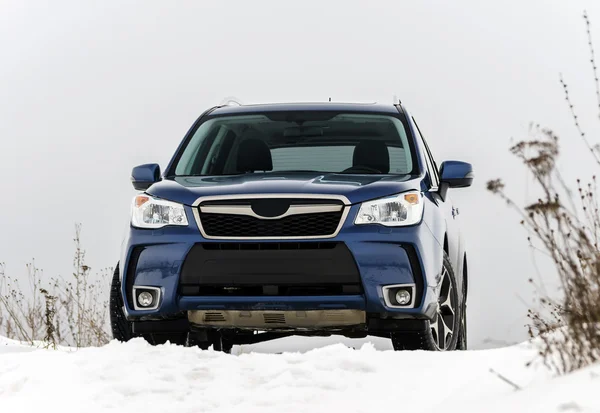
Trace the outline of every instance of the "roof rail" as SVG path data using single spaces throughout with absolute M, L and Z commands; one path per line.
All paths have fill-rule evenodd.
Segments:
M 230 106 L 234 105 L 241 106 L 243 105 L 240 100 L 233 96 L 229 96 L 229 97 L 224 98 L 219 105 L 220 106 Z

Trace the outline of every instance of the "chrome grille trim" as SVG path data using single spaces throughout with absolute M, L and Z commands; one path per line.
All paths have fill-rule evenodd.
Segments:
M 336 237 L 347 219 L 351 204 L 347 197 L 342 195 L 302 194 L 272 193 L 274 194 L 243 194 L 212 196 L 199 197 L 192 205 L 193 214 L 197 225 L 202 235 L 205 239 L 234 240 L 249 240 L 266 239 L 289 240 L 312 239 L 326 239 Z M 214 213 L 246 215 L 262 219 L 266 219 L 258 215 L 253 212 L 250 206 L 221 205 L 214 205 L 199 207 L 202 202 L 210 201 L 252 199 L 277 199 L 275 198 L 300 199 L 314 199 L 335 200 L 343 202 L 344 206 L 338 205 L 301 205 L 291 206 L 285 214 L 274 218 L 266 218 L 268 219 L 280 219 L 286 216 L 319 212 L 338 212 L 343 208 L 341 219 L 335 231 L 331 235 L 315 236 L 301 236 L 261 237 L 235 237 L 213 236 L 208 235 L 203 228 L 199 213 L 201 207 L 203 213 Z M 334 210 L 325 210 L 322 208 L 333 208 L 337 208 Z M 247 213 L 232 212 L 242 210 Z M 312 208 L 320 208 L 317 212 Z M 294 212 L 290 214 L 290 209 Z M 231 212 L 222 212 L 225 210 Z
M 287 211 L 279 216 L 269 217 L 260 216 L 254 212 L 251 206 L 231 205 L 212 205 L 208 206 L 199 206 L 201 213 L 211 213 L 226 214 L 250 216 L 258 219 L 273 220 L 280 219 L 288 216 L 304 214 L 330 212 L 337 212 L 343 209 L 343 205 L 291 205 Z

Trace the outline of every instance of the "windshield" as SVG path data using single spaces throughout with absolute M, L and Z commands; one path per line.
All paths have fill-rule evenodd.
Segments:
M 175 176 L 199 176 L 283 172 L 309 172 L 363 174 L 413 174 L 413 154 L 406 130 L 401 120 L 392 116 L 371 114 L 333 113 L 322 112 L 277 112 L 265 114 L 216 117 L 201 124 L 189 140 L 176 160 L 174 168 Z

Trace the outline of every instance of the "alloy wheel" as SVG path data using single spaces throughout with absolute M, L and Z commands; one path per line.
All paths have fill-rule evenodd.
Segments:
M 434 317 L 430 322 L 430 326 L 435 346 L 437 350 L 442 351 L 449 350 L 455 334 L 454 330 L 456 322 L 456 311 L 458 298 L 450 276 L 447 269 L 444 267 L 440 283 L 441 286 L 438 301 L 437 311 Z

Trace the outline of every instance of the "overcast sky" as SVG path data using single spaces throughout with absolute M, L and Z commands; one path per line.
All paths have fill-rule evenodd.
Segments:
M 566 179 L 590 176 L 594 170 L 574 132 L 558 81 L 559 72 L 565 76 L 588 133 L 598 138 L 597 112 L 582 13 L 585 8 L 591 16 L 597 43 L 600 49 L 600 2 L 577 0 L 488 0 L 289 1 L 66 1 L 0 0 L 0 216 L 0 262 L 6 262 L 9 275 L 24 276 L 26 262 L 34 257 L 47 276 L 70 274 L 73 254 L 72 241 L 74 222 L 82 223 L 88 263 L 95 270 L 116 264 L 121 242 L 128 225 L 130 200 L 134 193 L 129 180 L 132 166 L 155 161 L 164 167 L 190 125 L 203 110 L 233 95 L 245 103 L 324 100 L 392 103 L 393 95 L 399 96 L 418 121 L 439 163 L 447 158 L 473 162 L 477 177 L 472 189 L 454 191 L 468 239 L 471 278 L 469 332 L 472 347 L 525 339 L 526 308 L 533 295 L 527 281 L 536 270 L 517 216 L 484 189 L 486 180 L 502 176 L 518 202 L 532 198 L 525 170 L 507 152 L 512 141 L 527 137 L 530 121 L 552 127 L 562 138 Z M 548 266 L 540 259 L 541 276 L 548 276 Z

